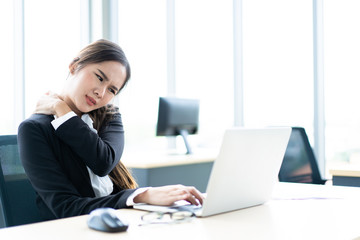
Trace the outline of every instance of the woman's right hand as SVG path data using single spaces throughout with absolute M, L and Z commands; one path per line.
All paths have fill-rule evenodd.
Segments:
M 39 99 L 36 106 L 34 113 L 37 114 L 55 115 L 59 117 L 71 111 L 71 110 L 68 105 L 64 102 L 58 94 L 52 92 L 48 92 Z

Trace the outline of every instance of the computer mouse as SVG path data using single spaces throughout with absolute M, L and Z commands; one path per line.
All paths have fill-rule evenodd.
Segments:
M 90 212 L 87 222 L 89 228 L 100 231 L 107 232 L 119 232 L 126 231 L 128 227 L 128 224 L 121 220 L 120 219 L 116 214 L 116 210 L 111 208 L 99 208 Z

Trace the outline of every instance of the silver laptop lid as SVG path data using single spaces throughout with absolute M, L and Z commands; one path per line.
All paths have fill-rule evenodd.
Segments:
M 270 199 L 274 185 L 277 181 L 280 168 L 288 142 L 291 132 L 291 127 L 282 127 L 280 128 L 248 129 L 246 128 L 234 128 L 226 130 L 223 139 L 221 148 L 218 156 L 214 163 L 207 188 L 207 196 L 204 203 L 202 211 L 202 216 L 206 216 L 262 204 Z

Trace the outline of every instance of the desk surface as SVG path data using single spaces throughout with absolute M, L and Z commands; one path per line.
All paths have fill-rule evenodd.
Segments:
M 149 152 L 126 153 L 122 156 L 122 160 L 125 165 L 130 168 L 155 168 L 173 166 L 182 165 L 203 163 L 208 162 L 213 162 L 216 158 L 218 154 L 218 149 L 195 149 L 193 154 L 188 155 L 184 153 L 168 152 L 164 151 L 154 152 L 155 151 Z
M 357 239 L 360 235 L 358 216 L 360 215 L 360 188 L 331 186 L 284 183 L 280 183 L 276 186 L 273 199 L 263 205 L 205 218 L 195 218 L 188 222 L 176 224 L 163 224 L 139 226 L 141 215 L 145 213 L 138 210 L 126 209 L 118 210 L 119 216 L 127 220 L 130 224 L 128 231 L 123 233 L 103 233 L 89 229 L 86 224 L 87 216 L 82 216 L 14 227 L 0 229 L 0 239 L 90 239 L 183 239 L 221 239 L 225 237 L 229 239 L 348 239 Z
M 360 164 L 345 164 L 338 166 L 335 168 L 329 170 L 329 173 L 333 176 L 337 176 L 354 177 L 360 177 Z

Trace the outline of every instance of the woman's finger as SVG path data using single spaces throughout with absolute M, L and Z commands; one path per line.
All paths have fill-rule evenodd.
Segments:
M 192 195 L 198 200 L 199 200 L 200 204 L 203 204 L 204 197 L 203 194 L 194 187 L 189 187 L 189 190 Z
M 202 195 L 196 188 L 192 187 L 179 186 L 176 190 L 172 191 L 170 194 L 177 196 L 179 196 L 179 200 L 185 200 L 192 204 L 197 205 L 200 203 L 201 205 L 203 202 L 203 197 Z

